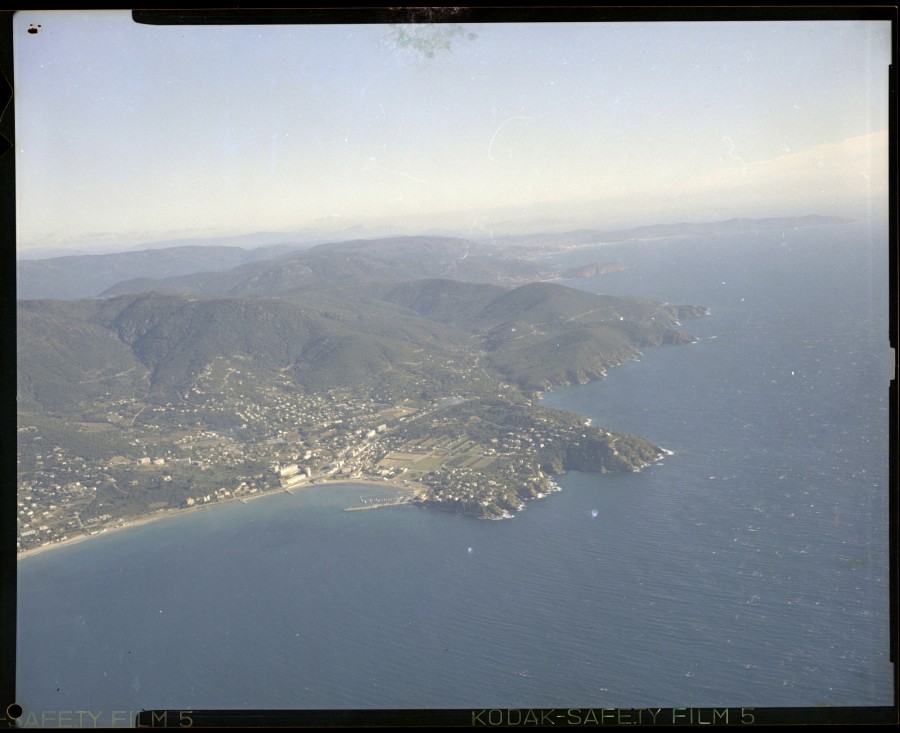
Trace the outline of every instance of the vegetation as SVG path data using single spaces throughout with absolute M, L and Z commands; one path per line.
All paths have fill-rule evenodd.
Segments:
M 290 289 L 278 296 L 141 293 L 81 301 L 20 301 L 18 309 L 19 500 L 23 548 L 83 530 L 132 516 L 283 488 L 289 482 L 356 476 L 410 481 L 418 487 L 417 503 L 481 517 L 504 517 L 554 488 L 552 477 L 566 470 L 601 471 L 638 470 L 663 453 L 649 442 L 587 426 L 581 416 L 540 408 L 533 399 L 547 387 L 598 378 L 608 366 L 634 358 L 644 346 L 691 341 L 677 321 L 704 313 L 703 308 L 664 305 L 641 299 L 598 296 L 544 281 L 513 287 L 440 278 L 399 281 L 347 275 L 373 265 L 370 272 L 443 270 L 488 256 L 456 240 L 425 238 L 415 244 L 405 239 L 315 247 L 305 257 L 252 263 L 216 275 L 249 290 L 283 279 L 300 264 L 333 277 L 328 288 Z M 495 263 L 480 270 L 490 280 Z

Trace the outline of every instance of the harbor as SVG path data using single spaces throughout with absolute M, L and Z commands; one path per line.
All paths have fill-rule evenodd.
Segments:
M 360 496 L 359 499 L 362 505 L 348 507 L 343 511 L 360 511 L 405 505 L 410 503 L 411 496 L 399 497 L 366 497 Z

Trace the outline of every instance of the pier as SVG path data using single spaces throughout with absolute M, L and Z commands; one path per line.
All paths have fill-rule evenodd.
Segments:
M 344 511 L 359 511 L 376 509 L 404 505 L 409 503 L 411 497 L 385 498 L 372 498 L 366 499 L 360 496 L 360 500 L 364 504 L 360 506 L 347 507 Z

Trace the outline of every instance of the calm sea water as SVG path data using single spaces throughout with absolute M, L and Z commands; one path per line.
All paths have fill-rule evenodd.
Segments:
M 375 488 L 326 487 L 183 515 L 19 561 L 18 701 L 29 711 L 164 708 L 320 708 L 734 706 L 890 705 L 893 685 L 888 643 L 888 381 L 886 233 L 853 225 L 653 242 L 570 254 L 570 264 L 612 258 L 628 264 L 628 271 L 570 283 L 583 289 L 710 306 L 712 315 L 683 325 L 702 339 L 696 345 L 650 349 L 640 361 L 612 369 L 606 381 L 552 392 L 544 403 L 584 413 L 598 424 L 643 435 L 676 453 L 640 474 L 605 476 L 571 473 L 562 478 L 563 491 L 531 505 L 509 522 L 484 522 L 409 507 L 349 514 L 341 510 Z

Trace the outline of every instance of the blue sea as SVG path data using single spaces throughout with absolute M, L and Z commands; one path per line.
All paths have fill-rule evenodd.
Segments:
M 599 260 L 624 262 L 626 271 L 566 283 L 590 291 L 709 306 L 711 315 L 682 324 L 700 339 L 692 345 L 649 348 L 639 361 L 613 368 L 605 380 L 550 392 L 543 404 L 578 411 L 599 425 L 644 436 L 674 453 L 637 475 L 566 474 L 559 480 L 563 490 L 535 502 L 510 521 L 487 522 L 409 507 L 347 513 L 342 510 L 377 488 L 323 487 L 185 514 L 19 560 L 17 701 L 29 711 L 182 708 L 778 707 L 891 705 L 894 673 L 889 658 L 888 519 L 888 384 L 893 372 L 888 342 L 887 231 L 857 224 L 661 240 L 569 252 L 567 266 Z

